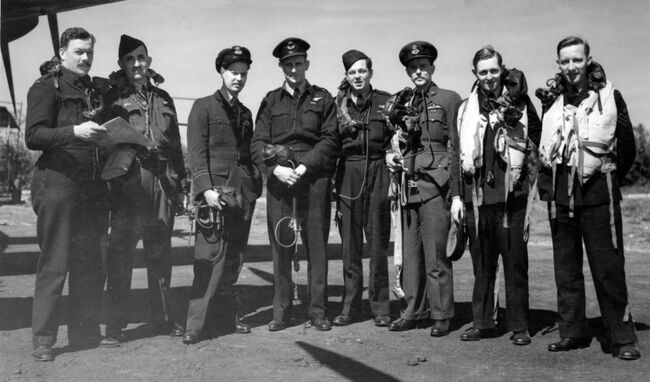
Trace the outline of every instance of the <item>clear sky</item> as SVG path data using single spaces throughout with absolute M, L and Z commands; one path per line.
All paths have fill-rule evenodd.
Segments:
M 398 60 L 398 51 L 408 42 L 421 39 L 431 41 L 439 50 L 434 79 L 439 86 L 457 91 L 462 97 L 466 97 L 473 81 L 470 66 L 473 53 L 485 44 L 491 44 L 503 54 L 505 65 L 523 70 L 526 74 L 531 94 L 557 71 L 555 47 L 559 40 L 569 34 L 579 34 L 591 42 L 593 58 L 604 66 L 608 77 L 622 93 L 629 107 L 632 123 L 650 125 L 650 77 L 648 73 L 650 58 L 650 0 L 568 0 L 522 1 L 494 0 L 419 0 L 415 1 L 379 0 L 372 1 L 326 0 L 128 0 L 121 2 L 62 13 L 58 15 L 60 32 L 71 26 L 82 26 L 97 37 L 92 75 L 105 76 L 117 68 L 116 60 L 120 35 L 125 33 L 145 41 L 153 60 L 152 66 L 167 79 L 162 87 L 174 97 L 196 98 L 210 94 L 220 86 L 220 80 L 214 68 L 214 60 L 219 50 L 236 44 L 248 47 L 252 53 L 253 64 L 241 99 L 255 114 L 264 95 L 282 83 L 282 74 L 271 52 L 277 43 L 286 37 L 297 36 L 310 42 L 308 80 L 333 92 L 343 76 L 341 54 L 349 49 L 360 49 L 373 58 L 375 71 L 373 81 L 375 88 L 393 92 L 411 84 Z M 41 16 L 39 25 L 28 34 L 10 45 L 17 101 L 25 101 L 28 88 L 38 76 L 38 66 L 53 55 L 46 18 Z M 177 101 L 180 121 L 185 123 L 191 102 Z M 0 101 L 10 101 L 5 75 L 0 75 Z

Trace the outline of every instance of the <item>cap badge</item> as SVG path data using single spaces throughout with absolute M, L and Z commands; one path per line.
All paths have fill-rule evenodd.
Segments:
M 416 55 L 420 52 L 417 45 L 413 43 L 412 48 L 411 54 Z
M 294 42 L 293 41 L 289 41 L 287 44 L 287 49 L 292 50 L 294 50 L 296 47 Z

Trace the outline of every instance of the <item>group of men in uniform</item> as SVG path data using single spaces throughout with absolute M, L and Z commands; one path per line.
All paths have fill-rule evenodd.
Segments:
M 553 87 L 544 94 L 544 117 L 541 123 L 528 96 L 525 76 L 517 69 L 506 69 L 498 52 L 488 45 L 477 52 L 471 65 L 476 80 L 467 99 L 432 82 L 438 50 L 427 41 L 413 41 L 402 48 L 398 56 L 414 86 L 392 95 L 371 87 L 372 59 L 358 49 L 343 53 L 344 77 L 336 97 L 307 80 L 309 43 L 299 38 L 284 39 L 273 51 L 285 78 L 282 86 L 264 96 L 254 126 L 251 112 L 238 100 L 252 63 L 250 50 L 238 45 L 220 51 L 214 63 L 223 85 L 214 94 L 195 100 L 188 121 L 188 153 L 192 187 L 187 187 L 175 108 L 168 94 L 156 86 L 164 79 L 150 67 L 152 60 L 144 42 L 123 34 L 117 58 L 120 69 L 103 82 L 88 77 L 93 58 L 95 38 L 82 28 L 69 28 L 62 34 L 59 55 L 29 90 L 26 135 L 27 147 L 42 151 L 34 173 L 31 190 L 40 248 L 33 311 L 33 358 L 38 361 L 53 361 L 62 288 L 68 273 L 71 305 L 68 328 L 70 346 L 119 346 L 125 339 L 134 251 L 139 239 L 144 241 L 153 324 L 190 345 L 221 331 L 250 333 L 250 327 L 241 322 L 234 287 L 243 263 L 255 202 L 262 192 L 262 175 L 267 179 L 267 221 L 274 276 L 273 317 L 267 329 L 279 332 L 292 324 L 294 288 L 291 272 L 300 238 L 308 256 L 308 325 L 322 332 L 363 319 L 363 234 L 370 260 L 368 299 L 374 324 L 397 332 L 430 325 L 433 338 L 449 335 L 454 311 L 452 260 L 447 255 L 448 232 L 452 224 L 467 232 L 474 270 L 473 325 L 459 339 L 473 342 L 492 335 L 495 327 L 495 282 L 500 253 L 506 282 L 506 318 L 515 346 L 532 343 L 528 331 L 527 216 L 538 178 L 541 198 L 549 203 L 560 320 L 560 341 L 549 345 L 549 351 L 565 351 L 589 346 L 591 338 L 586 326 L 581 244 L 584 240 L 604 321 L 611 332 L 611 350 L 618 358 L 632 360 L 640 357 L 627 299 L 618 186 L 634 159 L 634 137 L 623 99 L 589 56 L 589 44 L 576 36 L 562 40 L 557 48 L 559 71 Z M 168 304 L 171 273 L 171 232 L 175 215 L 189 191 L 195 225 L 194 274 L 185 328 L 181 324 L 181 316 Z M 327 246 L 332 196 L 336 202 L 341 239 L 345 289 L 341 312 L 330 322 L 327 316 Z M 400 279 L 404 300 L 400 317 L 391 322 L 387 255 L 392 207 L 403 247 Z M 119 116 L 146 139 L 139 145 L 107 143 L 111 134 L 102 124 Z M 100 336 L 99 303 L 105 279 L 109 293 L 105 336 Z M 100 244 L 108 232 L 108 247 L 103 265 Z M 528 157 L 539 145 L 540 165 Z

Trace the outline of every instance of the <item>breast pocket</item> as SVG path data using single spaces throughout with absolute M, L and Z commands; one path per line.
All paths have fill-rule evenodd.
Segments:
M 163 119 L 162 123 L 158 124 L 160 129 L 163 134 L 167 134 L 170 126 L 177 121 L 177 116 L 176 112 L 172 109 L 166 106 L 162 106 L 160 111 Z
M 217 118 L 210 118 L 208 122 L 209 124 L 209 144 L 212 146 L 225 146 L 230 144 L 230 123 L 227 119 Z
M 437 141 L 444 142 L 448 139 L 448 123 L 445 110 L 439 106 L 433 105 L 435 106 L 428 106 L 427 113 L 425 113 L 424 118 L 427 122 L 426 126 L 428 126 L 429 135 L 433 141 Z
M 385 122 L 384 118 L 380 115 L 373 115 L 369 120 L 368 125 L 369 133 L 369 137 L 370 141 L 375 142 L 383 142 L 386 135 L 391 134 Z
M 61 97 L 61 106 L 59 109 L 57 120 L 57 126 L 74 125 L 82 123 L 89 120 L 83 116 L 83 111 L 87 109 L 84 99 L 80 96 L 76 95 L 69 95 L 63 94 Z
M 320 105 L 316 104 L 306 104 L 303 109 L 303 128 L 315 134 L 319 134 L 322 117 L 322 111 Z
M 284 110 L 272 110 L 271 115 L 271 121 L 272 125 L 271 129 L 272 137 L 277 137 L 285 133 L 290 128 L 291 124 L 291 118 L 289 112 Z

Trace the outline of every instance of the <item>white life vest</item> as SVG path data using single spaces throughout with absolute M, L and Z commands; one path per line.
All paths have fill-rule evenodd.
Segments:
M 615 140 L 615 134 L 617 118 L 617 110 L 614 95 L 614 88 L 611 82 L 607 81 L 605 87 L 598 92 L 590 90 L 588 97 L 581 102 L 578 107 L 571 105 L 564 106 L 564 98 L 561 94 L 543 117 L 540 145 L 540 158 L 545 166 L 550 167 L 555 163 L 564 163 L 574 169 L 583 185 L 590 177 L 599 172 L 607 173 L 615 170 L 615 162 L 609 154 L 613 152 Z
M 504 161 L 509 164 L 509 169 L 514 176 L 507 190 L 512 190 L 512 185 L 518 180 L 525 161 L 527 145 L 528 129 L 527 106 L 523 109 L 522 116 L 515 127 L 505 127 L 502 108 L 490 112 L 487 119 L 479 110 L 478 91 L 476 87 L 467 99 L 461 105 L 457 123 L 458 128 L 461 165 L 464 173 L 471 174 L 483 166 L 483 154 L 484 150 L 483 143 L 486 128 L 488 124 L 494 129 L 498 129 L 495 136 L 494 147 Z M 504 96 L 508 90 L 504 88 Z

